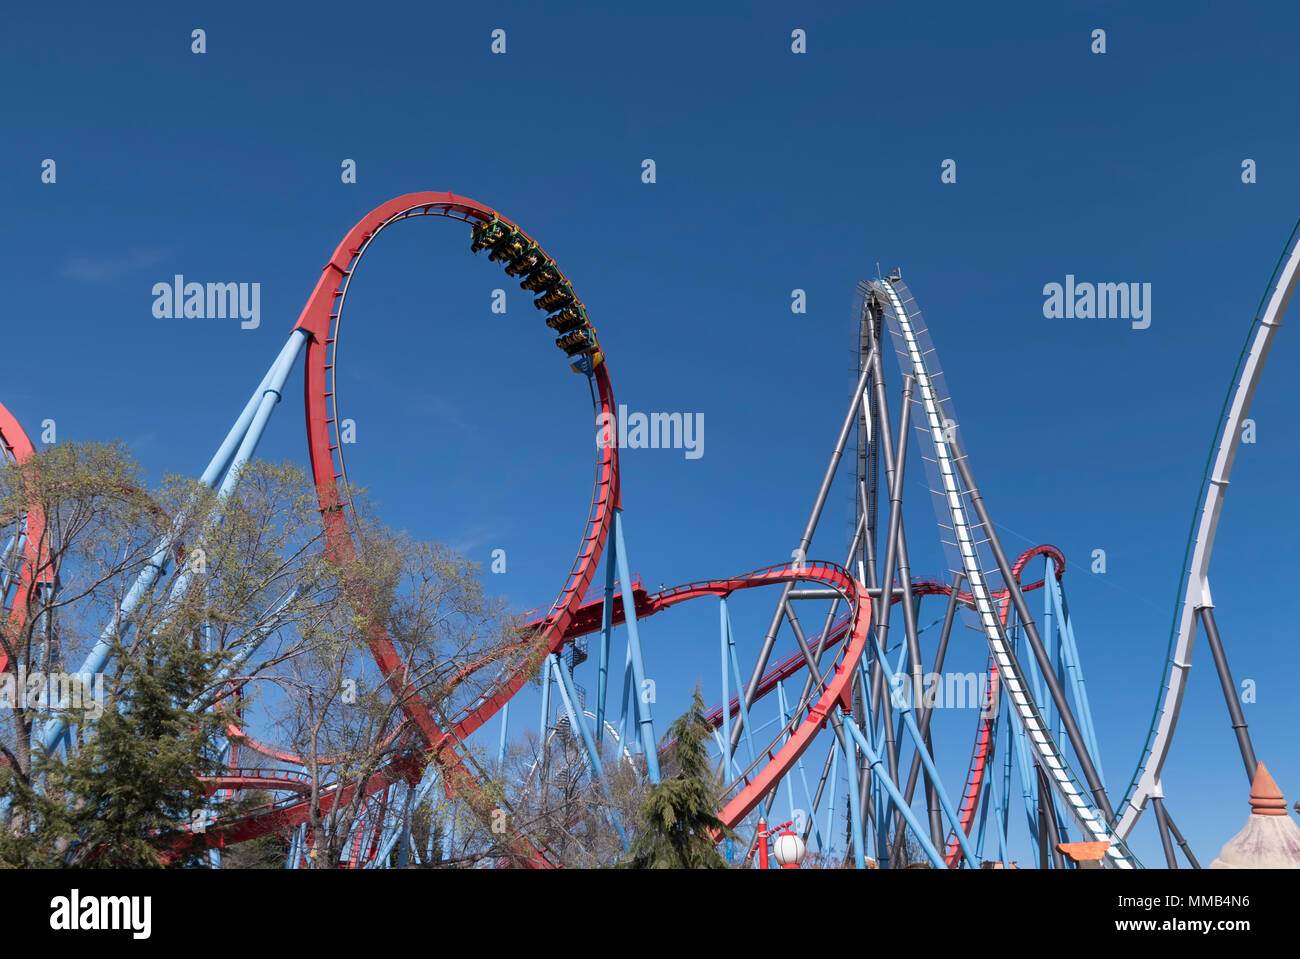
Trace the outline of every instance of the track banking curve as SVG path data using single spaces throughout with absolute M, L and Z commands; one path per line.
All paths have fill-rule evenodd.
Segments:
M 1247 414 L 1274 339 L 1300 277 L 1300 223 L 1296 225 L 1271 276 L 1234 371 L 1233 382 L 1225 401 L 1203 478 L 1182 567 L 1179 585 L 1179 601 L 1174 619 L 1156 709 L 1138 765 L 1118 811 L 1115 829 L 1119 836 L 1128 837 L 1150 799 L 1162 797 L 1161 773 L 1171 746 L 1185 690 L 1198 624 L 1198 609 L 1212 606 L 1208 572 L 1220 515 Z
M 635 610 L 638 620 L 652 616 L 697 595 L 718 595 L 713 580 L 673 587 L 653 593 L 637 592 Z M 776 683 L 801 673 L 806 667 L 806 661 L 801 651 L 796 649 L 767 669 L 760 680 L 754 698 L 755 703 L 776 688 Z M 603 598 L 583 604 L 578 611 L 574 626 L 566 636 L 567 641 L 599 631 L 603 612 Z M 1015 566 L 1018 573 L 1034 557 L 1045 556 L 1053 560 L 1055 578 L 1059 581 L 1064 573 L 1064 555 L 1054 546 L 1046 544 L 1029 548 L 1017 558 Z M 948 596 L 952 591 L 951 584 L 915 578 L 912 582 L 912 596 Z M 836 646 L 843 641 L 848 631 L 851 617 L 843 616 L 833 625 L 826 638 L 826 647 Z M 616 626 L 625 621 L 622 593 L 615 593 L 611 622 Z M 718 703 L 705 712 L 705 720 L 716 729 L 723 723 L 723 707 Z M 1006 590 L 996 590 L 992 596 L 1001 603 L 1004 618 L 1011 597 Z M 970 592 L 958 590 L 957 603 L 974 610 L 974 600 Z M 1042 589 L 1046 582 L 1039 580 L 1020 586 L 1022 593 Z M 733 696 L 729 703 L 729 715 L 734 717 L 740 714 L 739 696 Z M 902 595 L 895 595 L 890 602 L 897 604 L 903 601 Z
M 725 792 L 730 796 L 718 816 L 730 829 L 740 823 L 782 779 L 825 726 L 834 708 L 851 712 L 851 681 L 869 639 L 871 600 L 862 585 L 844 568 L 831 563 L 807 561 L 802 564 L 783 564 L 725 579 L 692 582 L 655 594 L 655 610 L 663 610 L 687 601 L 707 596 L 726 597 L 738 591 L 784 583 L 813 582 L 835 589 L 844 597 L 850 608 L 847 619 L 848 642 L 842 644 L 831 666 L 824 672 L 820 695 L 807 701 L 802 714 L 791 719 L 785 740 L 753 774 L 740 776 Z

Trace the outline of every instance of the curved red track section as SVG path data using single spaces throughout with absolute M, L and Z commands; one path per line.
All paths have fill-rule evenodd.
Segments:
M 736 790 L 719 815 L 729 827 L 739 823 L 786 774 L 826 723 L 832 707 L 851 708 L 851 678 L 866 645 L 870 623 L 871 600 L 850 573 L 840 567 L 824 563 L 810 563 L 801 567 L 782 565 L 726 579 L 690 583 L 656 594 L 658 611 L 702 596 L 725 596 L 736 591 L 788 582 L 815 582 L 838 589 L 849 599 L 848 642 L 841 644 L 840 652 L 824 671 L 824 683 L 819 697 L 805 708 L 805 713 L 780 748 L 769 755 L 768 763 L 732 788 Z M 307 804 L 298 794 L 304 792 L 301 777 L 283 771 L 233 770 L 226 775 L 204 779 L 205 785 L 211 792 L 226 788 L 257 788 L 295 793 L 267 810 L 221 826 L 192 838 L 196 845 L 212 846 L 237 842 L 301 824 L 308 819 Z M 377 772 L 359 788 L 367 795 L 405 779 L 408 783 L 418 779 L 425 766 L 424 758 L 410 752 Z M 327 789 L 321 797 L 321 809 L 326 812 L 337 802 L 348 803 L 359 787 L 352 785 L 339 789 Z
M 435 719 L 429 704 L 416 697 L 400 653 L 376 618 L 368 637 L 372 654 L 392 693 L 400 699 L 405 720 L 418 734 L 428 751 L 424 759 L 405 759 L 393 764 L 362 786 L 366 794 L 401 779 L 418 779 L 427 760 L 438 764 L 447 793 L 459 796 L 487 822 L 495 807 L 459 754 L 460 742 L 492 717 L 526 682 L 534 667 L 564 644 L 567 629 L 591 582 L 608 539 L 615 507 L 619 505 L 618 453 L 615 444 L 605 444 L 600 451 L 591 507 L 580 549 L 559 596 L 536 631 L 505 652 L 521 656 L 517 667 L 478 697 L 445 730 Z M 345 512 L 344 491 L 340 490 L 341 464 L 337 459 L 329 373 L 341 299 L 346 283 L 371 240 L 388 225 L 415 215 L 442 215 L 467 222 L 501 220 L 535 243 L 527 233 L 486 205 L 451 193 L 425 192 L 400 196 L 372 210 L 347 233 L 330 258 L 295 327 L 308 335 L 305 385 L 308 450 L 329 550 L 341 562 L 356 555 Z M 264 822 L 248 821 L 224 838 L 232 840 L 305 820 L 305 809 L 275 809 Z M 615 405 L 606 361 L 592 371 L 601 412 L 613 416 Z M 533 866 L 548 866 L 545 857 L 522 840 L 515 847 L 517 857 Z M 477 670 L 501 659 L 501 650 L 461 672 L 456 683 L 464 681 Z M 354 787 L 339 791 L 331 801 L 352 793 Z M 365 596 L 354 597 L 364 611 Z M 289 755 L 265 746 L 271 754 Z
M 42 573 L 48 575 L 49 558 L 45 538 L 45 517 L 42 509 L 37 505 L 28 511 L 26 519 L 26 530 L 22 566 L 9 611 L 9 620 L 14 634 L 20 632 L 27 619 L 30 594 Z M 33 444 L 16 419 L 6 408 L 0 405 L 0 445 L 20 464 L 35 454 Z M 0 673 L 7 671 L 10 664 L 8 654 L 0 647 Z
M 519 664 L 471 702 L 444 728 L 434 717 L 430 704 L 415 696 L 403 659 L 377 618 L 370 630 L 369 646 L 391 692 L 401 700 L 406 728 L 416 733 L 426 749 L 405 754 L 360 784 L 327 788 L 319 799 L 322 811 L 350 799 L 359 787 L 366 796 L 402 780 L 415 783 L 430 760 L 438 765 L 447 793 L 461 798 L 485 820 L 492 815 L 491 801 L 460 754 L 460 743 L 492 717 L 525 684 L 533 668 L 571 638 L 599 629 L 599 616 L 584 601 L 608 541 L 614 510 L 620 507 L 619 461 L 616 443 L 602 446 L 586 529 L 576 559 L 551 610 L 508 651 L 520 655 Z M 329 260 L 295 327 L 308 335 L 305 383 L 309 456 L 330 552 L 343 562 L 356 553 L 346 514 L 331 406 L 330 376 L 340 301 L 357 262 L 375 236 L 390 224 L 415 215 L 441 215 L 468 222 L 499 219 L 518 231 L 519 227 L 486 205 L 449 193 L 423 192 L 397 197 L 370 212 L 348 232 Z M 813 563 L 801 567 L 779 566 L 729 579 L 693 583 L 644 597 L 633 592 L 638 615 L 649 615 L 700 595 L 724 596 L 735 591 L 783 582 L 812 581 L 837 588 L 848 600 L 852 611 L 833 639 L 840 651 L 826 672 L 822 691 L 767 763 L 735 788 L 720 817 L 731 827 L 740 822 L 782 778 L 825 725 L 832 707 L 851 708 L 851 678 L 868 640 L 871 602 L 852 575 L 836 565 Z M 308 817 L 300 778 L 283 772 L 233 770 L 205 782 L 211 790 L 257 787 L 295 793 L 267 811 L 219 826 L 194 840 L 208 846 L 240 841 L 305 822 Z M 616 408 L 606 360 L 592 370 L 600 411 L 612 417 Z M 480 669 L 500 661 L 500 650 L 466 667 L 438 693 L 445 695 Z M 520 838 L 514 848 L 515 858 L 531 866 L 549 866 L 542 854 Z M 788 657 L 765 677 L 767 687 L 803 666 L 801 657 Z M 296 762 L 299 757 L 240 735 L 251 748 L 273 758 Z M 1016 573 L 1032 555 L 1056 555 L 1059 576 L 1063 561 L 1053 547 L 1038 547 L 1019 558 Z M 948 594 L 952 589 L 943 583 L 918 583 L 921 593 Z M 981 780 L 986 757 L 977 743 L 978 774 Z M 365 596 L 355 598 L 364 612 Z M 1010 598 L 1003 596 L 1003 617 Z
M 798 730 L 772 758 L 768 766 L 745 782 L 743 790 L 724 808 L 724 819 L 731 827 L 742 820 L 784 775 L 826 722 L 829 708 L 837 701 L 846 701 L 851 670 L 844 670 L 844 662 L 857 663 L 865 647 L 865 637 L 859 642 L 861 599 L 832 630 L 825 649 L 842 644 L 846 636 L 850 636 L 849 653 L 840 653 L 819 699 L 810 707 Z M 735 591 L 788 581 L 810 580 L 846 589 L 848 573 L 830 564 L 816 564 L 797 571 L 785 565 L 724 580 L 697 581 L 651 594 L 633 588 L 638 617 L 649 616 L 701 596 L 726 596 Z M 305 804 L 294 796 L 262 814 L 233 825 L 225 840 L 233 842 L 306 821 Z M 228 776 L 204 780 L 212 791 L 223 788 L 258 788 L 296 793 L 303 793 L 301 777 L 291 772 L 258 770 L 250 773 L 232 771 Z M 968 834 L 987 765 L 987 749 L 991 741 L 991 726 L 981 718 L 973 764 L 958 816 Z M 756 700 L 775 687 L 776 682 L 796 674 L 806 667 L 801 653 L 796 651 L 770 668 L 762 678 Z M 382 788 L 410 775 L 418 775 L 423 766 L 406 756 L 375 775 L 364 791 Z M 599 628 L 604 599 L 583 604 L 564 639 L 568 641 Z M 1064 573 L 1064 557 L 1057 548 L 1045 544 L 1024 552 L 1012 567 L 1017 576 L 1035 556 L 1052 557 L 1058 581 Z M 301 763 L 301 758 L 253 739 L 232 726 L 229 732 L 257 752 L 285 762 Z M 950 595 L 951 585 L 917 579 L 912 590 L 919 595 Z M 721 724 L 723 707 L 719 704 L 705 716 L 714 727 Z M 614 595 L 613 622 L 623 621 L 622 595 Z M 1011 599 L 1005 589 L 997 594 L 1004 619 Z M 971 608 L 974 600 L 968 592 L 958 592 L 958 601 Z M 1020 586 L 1025 593 L 1044 587 L 1043 580 Z M 728 704 L 732 716 L 738 713 L 738 698 Z M 322 807 L 327 809 L 336 798 L 326 794 Z M 349 787 L 340 794 L 346 803 L 354 790 Z M 956 865 L 951 849 L 944 854 Z M 865 605 L 868 629 L 870 602 Z M 961 855 L 954 838 L 949 844 Z M 996 672 L 990 672 L 990 681 L 996 681 Z

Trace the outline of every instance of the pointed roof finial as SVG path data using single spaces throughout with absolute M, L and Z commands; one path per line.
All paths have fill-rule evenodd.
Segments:
M 1210 869 L 1233 868 L 1279 868 L 1300 869 L 1300 827 L 1287 813 L 1282 793 L 1262 762 L 1257 764 L 1250 795 L 1251 813 L 1243 829 L 1223 846 L 1218 858 L 1211 863 Z
M 1282 793 L 1263 762 L 1258 762 L 1251 788 L 1250 801 L 1253 815 L 1286 816 L 1286 804 Z

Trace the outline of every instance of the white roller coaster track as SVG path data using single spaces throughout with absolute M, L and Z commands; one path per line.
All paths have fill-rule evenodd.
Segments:
M 962 498 L 964 494 L 945 431 L 946 418 L 912 324 L 900 296 L 890 279 L 874 284 L 886 299 L 904 341 L 916 383 L 915 401 L 923 408 L 939 475 L 970 592 L 1010 703 L 1045 771 L 1069 811 L 1091 841 L 1108 841 L 1107 858 L 1118 868 L 1133 868 L 1137 863 L 1119 836 L 1111 831 L 1108 823 L 1079 783 L 1042 718 L 1003 631 L 978 556 L 970 522 Z
M 1157 715 L 1128 795 L 1120 808 L 1116 828 L 1119 837 L 1128 837 L 1150 798 L 1162 796 L 1161 773 L 1171 745 L 1184 693 L 1198 626 L 1198 608 L 1213 606 L 1209 586 L 1208 569 L 1229 477 L 1241 437 L 1241 431 L 1274 338 L 1300 276 L 1300 242 L 1293 231 L 1289 252 L 1279 261 L 1280 273 L 1275 269 L 1272 292 L 1250 340 L 1249 350 L 1238 374 L 1230 406 L 1224 408 L 1212 470 L 1203 484 L 1200 510 L 1190 564 L 1186 565 L 1175 639 L 1166 667 L 1166 681 L 1161 692 Z

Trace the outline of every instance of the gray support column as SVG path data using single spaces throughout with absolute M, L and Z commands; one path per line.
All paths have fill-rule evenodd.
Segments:
M 804 828 L 802 837 L 806 843 L 813 826 L 813 820 L 818 810 L 831 771 L 835 746 L 828 751 L 826 760 L 814 794 L 812 804 L 813 808 Z M 828 835 L 828 844 L 831 839 Z
M 914 377 L 906 376 L 904 386 L 904 403 L 899 422 L 900 449 L 896 460 L 889 430 L 888 409 L 881 380 L 879 351 L 873 347 L 871 356 L 880 422 L 879 427 L 880 443 L 889 490 L 890 512 L 885 545 L 884 565 L 881 574 L 881 596 L 875 601 L 876 621 L 875 626 L 882 650 L 888 648 L 887 640 L 893 598 L 884 594 L 886 589 L 892 590 L 895 563 L 900 551 L 902 487 L 905 469 L 907 432 L 910 422 L 910 399 Z M 893 690 L 885 687 L 881 693 L 876 693 L 876 674 L 880 676 L 880 686 L 884 688 L 883 663 L 877 663 L 877 669 L 873 671 L 873 694 L 878 695 L 885 722 L 885 736 L 888 771 L 893 783 L 899 783 L 897 745 L 895 741 L 890 696 Z M 914 634 L 908 638 L 909 661 L 913 664 L 919 664 L 919 642 Z M 904 586 L 905 616 L 911 615 L 909 584 Z M 896 816 L 895 829 L 901 827 L 901 811 Z M 866 802 L 865 783 L 861 802 Z
M 965 577 L 965 573 L 959 570 L 954 573 L 952 591 L 949 595 L 940 637 L 936 652 L 933 672 L 937 674 L 942 673 L 952 628 L 955 618 L 960 587 Z M 913 796 L 920 768 L 920 756 L 913 756 L 905 791 L 905 798 L 909 803 Z M 933 709 L 933 704 L 927 704 L 922 700 L 919 727 L 928 744 L 930 740 L 929 732 Z M 932 814 L 931 819 L 932 838 L 937 848 L 943 839 L 933 839 L 935 819 Z M 901 841 L 901 832 L 897 838 Z M 934 754 L 931 748 L 932 759 Z
M 927 807 L 930 831 L 933 845 L 942 852 L 944 835 L 943 831 L 940 805 L 938 795 L 933 783 L 928 776 L 926 780 L 927 792 Z M 924 734 L 923 741 L 933 761 L 932 737 L 928 731 Z
M 902 590 L 902 607 L 909 662 L 912 703 L 918 709 L 923 698 L 924 674 L 918 628 L 916 603 L 912 592 L 911 571 L 901 507 L 902 492 L 907 452 L 914 377 L 909 375 L 904 378 L 903 396 L 898 439 L 895 448 L 894 472 L 897 483 L 891 486 L 891 523 L 894 511 L 898 509 L 898 577 Z M 933 843 L 940 848 L 942 841 L 942 824 L 938 799 L 933 782 L 926 776 L 925 783 L 930 828 Z M 928 727 L 922 734 L 928 750 L 930 741 Z M 919 760 L 919 756 L 914 756 L 913 765 Z
M 1240 702 L 1211 606 L 1201 606 L 1198 611 L 1205 629 L 1238 744 L 1246 769 L 1248 781 L 1253 782 L 1257 765 L 1255 754 Z
M 1178 829 L 1172 817 L 1163 805 L 1163 801 L 1161 801 L 1161 807 L 1165 820 L 1175 839 L 1178 843 L 1184 854 L 1194 870 L 1198 870 L 1202 868 L 1193 853 L 1190 847 Z
M 807 598 L 832 599 L 814 654 L 814 661 L 819 664 L 826 645 L 829 639 L 838 607 L 843 597 L 839 591 L 832 588 L 819 588 L 817 589 L 791 590 L 787 599 L 794 600 Z M 865 517 L 859 516 L 858 523 L 848 553 L 845 567 L 847 570 L 864 532 Z M 805 676 L 803 686 L 797 700 L 796 711 L 802 710 L 810 697 L 814 678 L 810 674 Z
M 1161 842 L 1168 868 L 1173 869 L 1178 869 L 1177 859 L 1170 836 L 1170 831 L 1168 827 L 1168 821 L 1160 797 L 1152 797 L 1151 801 L 1155 814 Z
M 860 377 L 826 471 L 798 547 L 799 555 L 805 558 L 854 422 L 861 397 L 866 387 L 870 364 Z M 783 587 L 781 597 L 767 632 L 750 680 L 743 693 L 746 710 L 751 706 L 772 651 L 786 607 L 791 584 L 787 582 Z M 738 722 L 732 729 L 731 744 L 733 749 L 738 745 L 742 723 Z

